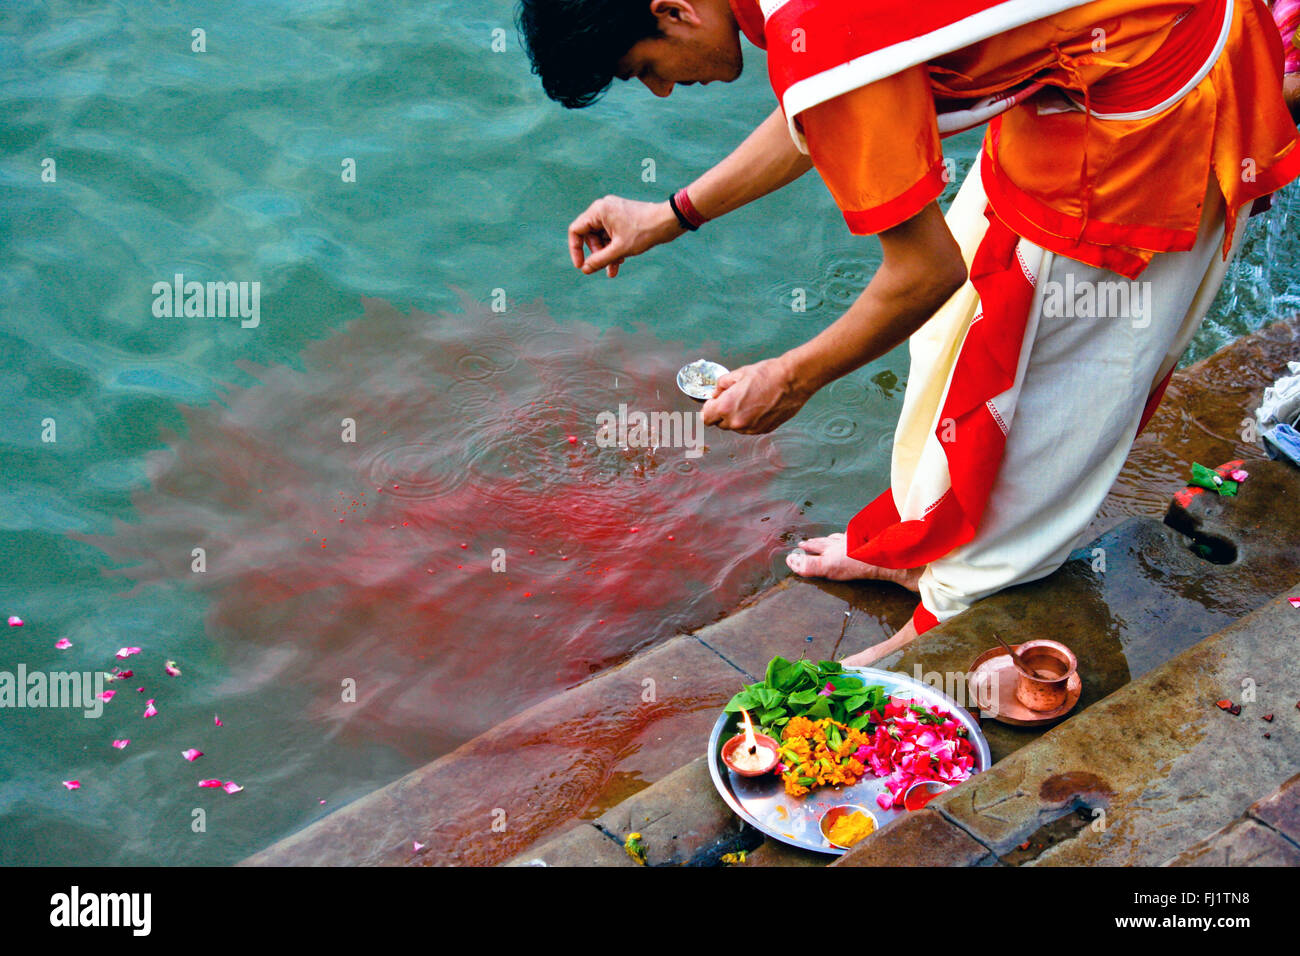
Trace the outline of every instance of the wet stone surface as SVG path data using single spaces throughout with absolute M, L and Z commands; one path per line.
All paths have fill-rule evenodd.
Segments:
M 1300 866 L 1300 774 L 1288 780 L 1274 793 L 1252 805 L 1246 813 L 1218 832 L 1192 846 L 1167 862 L 1168 866 L 1236 866 L 1245 865 Z
M 933 801 L 930 805 L 1009 863 L 1026 842 L 1037 853 L 1024 862 L 1059 865 L 1157 865 L 1236 819 L 1262 793 L 1274 791 L 1300 764 L 1300 713 L 1293 704 L 1300 671 L 1291 643 L 1277 640 L 1279 633 L 1296 633 L 1297 611 L 1281 597 L 1088 709 L 973 780 Z M 1049 843 L 1040 839 L 1044 828 L 1082 810 L 1094 819 L 1072 838 Z M 1219 709 L 1214 702 L 1230 695 L 1243 706 L 1240 717 Z M 1260 719 L 1267 712 L 1276 715 L 1271 725 Z
M 597 828 L 589 824 L 582 824 L 533 849 L 529 853 L 511 861 L 508 866 L 582 867 L 599 866 L 635 867 L 639 865 L 629 856 L 625 850 Z
M 1279 603 L 1234 624 L 1300 576 L 1300 474 L 1237 442 L 1237 427 L 1273 368 L 1294 355 L 1300 324 L 1281 323 L 1176 376 L 1163 407 L 1135 445 L 1124 474 L 1092 526 L 1105 532 L 1051 577 L 997 594 L 879 665 L 936 683 L 963 702 L 965 670 L 976 655 L 995 644 L 994 631 L 1015 642 L 1046 635 L 1071 645 L 1079 659 L 1084 695 L 1068 719 L 1052 728 L 1019 728 L 984 722 L 997 766 L 936 800 L 925 812 L 876 834 L 850 853 L 902 863 L 910 851 L 922 862 L 940 862 L 936 845 L 948 845 L 950 864 L 1159 863 L 1239 819 L 1239 839 L 1263 846 L 1257 827 L 1281 835 L 1266 819 L 1267 800 L 1242 819 L 1241 811 L 1300 765 L 1300 729 L 1292 697 L 1300 679 L 1277 633 L 1294 633 L 1298 612 Z M 712 863 L 723 849 L 752 847 L 756 833 L 741 827 L 712 788 L 698 755 L 720 708 L 742 682 L 759 677 L 771 656 L 843 657 L 885 639 L 906 622 L 918 598 L 894 585 L 788 580 L 693 637 L 682 637 L 528 710 L 442 759 L 326 818 L 247 862 L 428 863 L 527 862 L 544 849 L 554 859 L 634 866 L 618 841 L 637 826 L 653 864 Z M 1238 499 L 1192 501 L 1170 519 L 1193 539 L 1157 519 L 1196 461 L 1210 466 L 1245 456 L 1251 476 Z M 489 833 L 491 782 L 476 771 L 509 753 L 530 762 L 537 782 L 522 804 L 512 805 L 507 833 Z M 831 859 L 768 841 L 750 849 L 742 866 L 823 865 Z M 557 832 L 555 808 L 597 820 Z M 638 702 L 648 673 L 660 684 L 659 706 Z M 1213 707 L 1223 697 L 1242 700 L 1238 718 Z M 1258 731 L 1263 711 L 1278 712 L 1269 740 Z M 905 841 L 927 831 L 932 841 L 907 851 Z M 413 835 L 430 848 L 412 855 Z M 1256 697 L 1242 696 L 1248 680 Z

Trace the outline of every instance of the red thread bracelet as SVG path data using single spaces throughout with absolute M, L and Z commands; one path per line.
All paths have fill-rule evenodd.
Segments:
M 697 229 L 708 221 L 691 202 L 686 188 L 682 188 L 674 196 L 675 204 L 682 215 Z

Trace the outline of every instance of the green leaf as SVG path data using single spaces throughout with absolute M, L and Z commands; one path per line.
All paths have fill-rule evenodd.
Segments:
M 792 707 L 805 707 L 815 702 L 819 696 L 817 690 L 813 689 L 809 689 L 790 694 L 787 698 L 787 703 Z
M 757 690 L 758 685 L 754 685 L 736 694 L 727 705 L 724 710 L 729 713 L 736 713 L 743 709 L 750 710 L 760 703 Z
M 830 703 L 829 698 L 819 695 L 816 700 L 807 710 L 804 715 L 812 719 L 820 719 L 830 717 Z
M 777 707 L 782 703 L 784 696 L 781 692 L 773 688 L 765 686 L 759 686 L 755 688 L 761 704 L 764 708 L 769 709 Z
M 866 713 L 861 716 L 852 718 L 846 722 L 848 727 L 857 730 L 862 730 L 870 723 L 870 717 Z
M 776 707 L 762 712 L 759 717 L 760 724 L 767 725 L 778 718 L 785 715 L 786 711 L 784 707 Z
M 844 706 L 847 711 L 852 713 L 861 709 L 866 702 L 870 700 L 870 694 L 859 694 L 858 696 L 852 697 L 844 701 Z
M 782 669 L 789 666 L 789 662 L 779 656 L 775 656 L 769 663 L 766 671 L 764 684 L 775 687 L 779 685 L 777 678 L 778 669 Z

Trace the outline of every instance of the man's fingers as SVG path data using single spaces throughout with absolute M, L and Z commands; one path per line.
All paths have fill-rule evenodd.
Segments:
M 732 370 L 719 377 L 717 381 L 717 389 L 724 390 L 737 383 L 749 366 L 742 366 L 742 367 Z
M 593 244 L 593 251 L 581 268 L 585 273 L 590 274 L 622 261 L 625 256 L 625 251 L 619 242 L 610 240 L 602 236 L 602 240 L 598 248 Z
M 573 264 L 578 268 L 582 268 L 584 261 L 584 243 L 591 244 L 591 236 L 604 233 L 600 205 L 598 201 L 590 206 L 569 225 L 568 230 L 569 247 Z

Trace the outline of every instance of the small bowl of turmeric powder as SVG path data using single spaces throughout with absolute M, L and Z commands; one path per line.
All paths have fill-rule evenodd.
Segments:
M 827 842 L 838 849 L 849 849 L 877 829 L 877 819 L 871 811 L 859 805 L 846 804 L 832 807 L 823 814 L 820 821 L 820 829 Z

